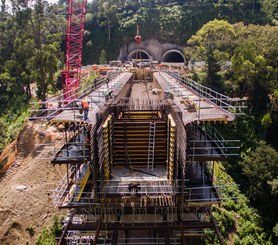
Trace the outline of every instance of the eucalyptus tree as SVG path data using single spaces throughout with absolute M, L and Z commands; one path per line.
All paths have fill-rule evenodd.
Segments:
M 53 80 L 53 74 L 60 68 L 60 65 L 63 61 L 60 44 L 66 29 L 65 7 L 56 5 L 49 5 L 46 1 L 36 0 L 35 5 L 30 5 L 29 1 L 15 1 L 14 6 L 15 11 L 14 15 L 7 13 L 1 16 L 3 21 L 0 26 L 1 30 L 0 34 L 1 38 L 0 47 L 1 52 L 0 59 L 1 66 L 0 71 L 1 88 L 5 89 L 8 96 L 16 96 L 26 92 L 29 97 L 30 93 L 29 85 L 31 81 L 36 81 L 38 86 L 37 94 L 40 99 L 45 100 L 48 86 Z
M 189 39 L 187 43 L 189 46 L 186 51 L 187 54 L 191 52 L 191 58 L 198 60 L 202 60 L 206 62 L 207 68 L 207 75 L 205 80 L 205 84 L 210 87 L 216 90 L 221 90 L 222 86 L 221 79 L 218 73 L 220 70 L 220 63 L 226 62 L 230 59 L 235 38 L 235 32 L 233 26 L 226 21 L 222 20 L 214 20 L 207 23 L 194 35 Z
M 117 13 L 118 9 L 120 6 L 120 2 L 118 1 L 113 1 L 99 0 L 98 3 L 98 10 L 100 22 L 98 23 L 102 26 L 107 26 L 108 36 L 108 43 L 110 46 L 111 40 L 111 29 L 114 24 L 115 26 L 115 22 L 117 22 Z
M 248 96 L 253 112 L 260 116 L 265 113 L 270 102 L 269 98 L 269 94 L 272 94 L 274 90 L 278 88 L 277 81 L 278 75 L 278 71 L 277 67 L 278 63 L 278 27 L 272 26 L 259 26 L 251 25 L 245 26 L 242 24 L 236 24 L 235 29 L 237 34 L 236 47 L 232 59 L 232 69 L 235 82 L 238 86 L 238 92 L 240 96 Z
M 47 2 L 39 0 L 37 0 L 31 13 L 30 20 L 30 29 L 32 37 L 32 41 L 34 46 L 34 53 L 32 57 L 27 61 L 27 66 L 31 73 L 31 79 L 37 82 L 38 90 L 38 97 L 44 101 L 46 98 L 47 89 L 50 84 L 53 80 L 53 76 L 55 72 L 59 69 L 61 69 L 62 55 L 60 47 L 60 43 L 65 32 L 66 28 L 66 21 L 64 16 L 60 15 L 56 15 L 57 11 L 57 6 L 53 5 L 49 6 Z
M 160 22 L 160 38 L 164 41 L 168 41 L 176 42 L 179 37 L 183 36 L 181 32 L 178 30 L 180 30 L 182 13 L 181 10 L 181 6 L 179 5 L 169 5 L 171 6 L 166 6 L 160 7 L 159 24 Z

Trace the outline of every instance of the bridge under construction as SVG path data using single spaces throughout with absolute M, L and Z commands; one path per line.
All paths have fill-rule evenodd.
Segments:
M 40 120 L 59 127 L 60 135 L 52 142 L 45 145 L 42 156 L 51 159 L 51 164 L 65 164 L 67 170 L 64 177 L 52 194 L 54 204 L 61 209 L 68 209 L 68 214 L 64 221 L 64 229 L 58 244 L 190 244 L 191 238 L 205 236 L 207 232 L 216 232 L 219 242 L 224 244 L 211 211 L 212 205 L 219 205 L 222 201 L 221 191 L 226 186 L 221 186 L 217 180 L 218 170 L 218 161 L 223 161 L 229 156 L 238 154 L 237 140 L 225 140 L 215 127 L 219 123 L 228 123 L 234 120 L 237 109 L 236 102 L 230 98 L 201 85 L 189 79 L 181 78 L 178 72 L 168 69 L 161 70 L 151 65 L 144 65 L 144 67 L 118 68 L 100 79 L 95 79 L 75 91 L 74 98 L 69 104 L 63 95 L 47 101 L 47 105 L 33 111 L 32 119 Z M 90 102 L 89 118 L 84 120 L 79 105 L 80 101 L 85 98 Z

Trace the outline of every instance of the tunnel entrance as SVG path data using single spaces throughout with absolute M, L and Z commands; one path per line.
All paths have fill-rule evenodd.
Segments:
M 161 57 L 161 62 L 180 63 L 184 63 L 185 61 L 183 54 L 180 51 L 176 50 L 170 50 L 163 54 L 162 59 Z
M 137 59 L 150 59 L 150 56 L 146 51 L 142 50 L 135 50 L 131 52 L 128 56 L 128 60 Z

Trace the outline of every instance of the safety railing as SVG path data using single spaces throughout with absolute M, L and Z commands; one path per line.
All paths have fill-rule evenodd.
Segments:
M 238 199 L 238 197 L 222 197 L 222 192 L 231 187 L 236 187 L 237 185 L 233 184 L 235 185 L 223 185 L 209 186 L 193 187 L 189 187 L 185 188 L 185 194 L 186 202 L 188 205 L 196 203 L 217 203 L 221 202 L 225 200 Z
M 51 191 L 52 193 L 51 197 L 52 197 L 55 207 L 57 207 L 62 203 L 64 198 L 67 194 L 67 190 L 69 186 L 69 177 L 74 175 L 76 171 L 76 169 L 75 167 L 71 167 L 68 171 L 68 173 L 63 176 L 63 177 L 57 186 L 55 190 Z
M 245 114 L 243 113 L 238 111 L 238 110 L 246 108 L 246 106 L 242 105 L 232 105 L 236 102 L 240 103 L 246 100 L 242 99 L 238 99 L 236 100 L 220 93 L 216 92 L 216 91 L 201 84 L 196 82 L 193 80 L 189 78 L 181 78 L 178 74 L 171 71 L 166 71 L 166 73 L 180 82 L 184 84 L 189 88 L 204 98 L 208 100 L 212 103 L 224 110 L 228 113 L 233 114 Z
M 173 194 L 177 191 L 175 187 L 170 183 L 168 181 L 154 180 L 142 181 L 134 179 L 135 180 L 127 181 L 118 181 L 114 180 L 106 181 L 105 182 L 103 189 L 100 193 L 103 194 L 109 194 L 130 195 L 138 194 L 143 195 L 153 194 L 162 195 L 169 195 Z
M 240 153 L 236 152 L 230 152 L 236 150 L 237 152 L 240 147 L 238 146 L 229 146 L 226 144 L 233 143 L 237 143 L 241 141 L 237 140 L 220 140 L 214 139 L 216 140 L 190 140 L 189 143 L 189 148 L 190 150 L 188 156 L 193 158 L 196 157 L 218 157 L 222 156 L 226 157 L 231 156 L 236 156 Z
M 75 88 L 67 92 L 71 95 L 72 99 L 66 98 L 68 99 L 64 100 L 66 93 L 53 97 L 43 102 L 34 102 L 30 103 L 31 107 L 30 111 L 31 113 L 30 120 L 34 120 L 45 119 L 49 120 L 53 118 L 63 111 L 68 110 L 78 110 L 81 108 L 76 106 L 81 100 L 81 98 L 93 92 L 98 89 L 105 84 L 107 84 L 106 89 L 97 93 L 99 97 L 104 98 L 100 101 L 104 101 L 107 96 L 107 91 L 112 88 L 116 87 L 120 80 L 116 78 L 122 71 L 116 71 L 111 73 L 110 73 L 108 77 L 103 77 L 95 79 L 92 81 L 87 83 L 79 88 Z M 96 100 L 91 96 L 90 98 L 92 103 L 98 103 L 98 100 Z
M 196 157 L 222 157 L 235 156 L 239 154 L 239 150 L 240 148 L 239 144 L 240 140 L 229 140 L 225 139 L 217 129 L 208 123 L 203 130 L 199 129 L 195 134 L 193 132 L 191 137 L 192 139 L 188 141 L 189 145 L 189 152 L 188 156 L 193 158 Z
M 48 143 L 36 144 L 36 153 L 41 153 L 40 159 L 51 160 L 51 161 L 55 160 L 59 160 L 68 161 L 75 159 L 84 160 L 89 157 L 89 147 L 86 141 L 85 135 L 81 133 L 78 127 L 74 128 L 74 125 L 71 125 L 68 129 L 67 133 L 59 133 L 57 137 L 52 141 Z M 39 150 L 42 146 L 43 150 Z
M 91 245 L 94 240 L 95 242 L 95 234 L 91 234 L 93 233 L 92 231 L 88 232 L 72 231 L 68 231 L 65 237 L 66 238 L 64 238 L 68 245 Z

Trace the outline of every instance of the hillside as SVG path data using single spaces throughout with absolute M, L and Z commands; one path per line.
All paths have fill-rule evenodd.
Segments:
M 40 124 L 29 122 L 19 136 L 18 148 L 19 152 L 15 162 L 0 179 L 0 194 L 1 198 L 0 207 L 0 244 L 6 245 L 31 244 L 35 244 L 35 238 L 42 230 L 44 226 L 48 226 L 52 221 L 52 216 L 58 211 L 53 206 L 50 196 L 50 191 L 56 187 L 64 173 L 63 166 L 53 166 L 46 160 L 40 160 L 41 155 L 34 152 L 34 145 L 42 142 L 40 138 Z M 48 131 L 50 136 L 56 134 L 51 127 Z M 21 191 L 16 189 L 20 186 L 26 186 L 26 189 Z M 34 236 L 31 235 L 34 230 Z
M 97 0 L 88 3 L 84 39 L 83 64 L 92 64 L 117 59 L 120 48 L 133 41 L 138 23 L 143 40 L 154 38 L 162 43 L 169 42 L 185 45 L 184 55 L 186 60 L 191 62 L 187 69 L 186 76 L 202 84 L 231 97 L 246 98 L 246 108 L 243 115 L 225 129 L 221 125 L 217 126 L 226 138 L 240 139 L 240 155 L 229 159 L 221 169 L 229 174 L 221 177 L 230 183 L 239 185 L 235 192 L 240 196 L 239 200 L 228 200 L 216 211 L 222 234 L 231 244 L 267 243 L 270 238 L 273 244 L 278 243 L 278 211 L 277 207 L 278 157 L 278 82 L 278 1 L 258 0 L 259 1 L 233 0 L 222 1 L 218 0 L 197 1 L 177 0 L 149 0 L 135 1 L 120 0 L 112 1 Z M 55 187 L 64 173 L 63 167 L 51 165 L 49 161 L 43 160 L 34 151 L 35 143 L 42 143 L 40 136 L 40 125 L 30 122 L 24 127 L 25 120 L 28 116 L 28 104 L 34 100 L 43 100 L 62 89 L 60 73 L 65 63 L 67 1 L 61 0 L 56 5 L 36 0 L 32 6 L 29 1 L 12 1 L 10 6 L 7 1 L 1 1 L 0 24 L 0 150 L 3 153 L 0 168 L 6 163 L 11 163 L 4 176 L 0 178 L 0 244 L 35 244 L 35 238 L 43 228 L 51 223 L 51 216 L 57 212 L 51 203 L 49 191 Z M 36 93 L 37 98 L 31 98 L 31 84 L 35 80 L 38 85 Z M 49 140 L 57 133 L 55 128 L 47 128 Z M 204 62 L 205 66 L 201 68 L 194 66 L 198 60 Z M 214 237 L 209 237 L 204 243 L 214 244 Z M 21 191 L 15 189 L 22 184 L 28 188 Z M 36 235 L 31 236 L 33 229 Z

